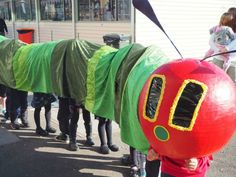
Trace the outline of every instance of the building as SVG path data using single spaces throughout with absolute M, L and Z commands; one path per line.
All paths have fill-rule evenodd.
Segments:
M 102 36 L 112 32 L 130 34 L 131 32 L 131 0 L 0 0 L 0 14 L 3 15 L 6 21 L 9 31 L 8 37 L 17 38 L 17 29 L 22 28 L 30 28 L 34 29 L 34 42 L 42 42 L 63 39 L 70 39 L 72 38 L 89 40 L 98 43 L 103 43 Z
M 160 46 L 165 52 L 168 55 L 175 58 L 180 58 L 180 57 L 170 42 L 160 29 L 145 16 L 132 6 L 132 0 L 0 0 L 0 14 L 4 15 L 9 29 L 8 37 L 17 38 L 17 29 L 22 28 L 31 28 L 35 30 L 34 37 L 34 42 L 42 42 L 54 40 L 75 38 L 78 39 L 83 39 L 102 44 L 104 43 L 102 38 L 105 34 L 114 33 L 123 33 L 131 36 L 132 42 L 137 42 L 146 45 L 155 44 Z M 227 11 L 229 7 L 236 7 L 236 0 L 192 0 L 149 0 L 157 16 L 166 32 L 175 44 L 185 58 L 192 57 L 200 58 L 203 57 L 208 48 L 209 33 L 209 29 L 213 26 L 218 24 L 221 14 Z

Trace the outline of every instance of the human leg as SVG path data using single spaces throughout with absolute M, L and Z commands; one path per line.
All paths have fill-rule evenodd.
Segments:
M 4 85 L 0 84 L 0 114 L 4 115 L 6 107 L 5 105 L 6 91 L 6 87 Z
M 59 107 L 57 117 L 57 119 L 59 123 L 59 127 L 60 131 L 64 134 L 69 134 L 69 118 L 70 114 L 69 105 L 69 98 L 66 98 L 58 97 L 59 103 Z
M 123 156 L 121 160 L 121 161 L 123 165 L 129 166 L 133 164 L 133 152 L 135 149 L 133 147 L 129 146 L 129 155 L 127 156 Z
M 103 154 L 109 154 L 109 149 L 107 145 L 106 136 L 106 129 L 105 131 L 106 127 L 105 129 L 106 123 L 106 119 L 98 116 L 94 116 L 97 117 L 95 118 L 99 120 L 98 127 L 98 132 L 101 145 L 100 146 L 100 152 Z
M 93 146 L 95 144 L 92 139 L 92 125 L 90 112 L 83 107 L 85 106 L 80 107 L 82 108 L 82 112 L 83 116 L 84 124 L 86 132 L 86 140 L 85 145 L 89 146 Z
M 3 115 L 5 109 L 5 105 L 4 107 L 5 104 L 5 100 L 3 96 L 2 98 L 0 95 L 0 115 Z
M 6 106 L 6 110 L 4 116 L 4 117 L 7 121 L 9 118 L 9 100 L 6 96 L 6 101 L 5 102 Z
M 46 131 L 50 133 L 55 133 L 56 131 L 56 129 L 51 126 L 51 103 L 47 103 L 49 104 L 44 105 L 45 111 L 46 126 Z
M 79 116 L 79 109 L 77 108 L 75 100 L 71 100 L 70 103 L 71 118 L 69 126 L 69 150 L 74 151 L 75 151 L 79 148 L 78 147 L 76 140 L 77 129 L 78 125 L 76 124 L 78 124 Z
M 59 124 L 59 128 L 61 132 L 57 137 L 56 135 L 56 140 L 57 140 L 61 141 L 66 142 L 68 141 L 69 129 L 70 110 L 69 109 L 69 98 L 66 98 L 58 97 L 59 103 L 59 107 L 58 111 L 57 118 Z
M 146 177 L 146 168 L 145 170 L 146 162 L 146 155 L 143 153 L 139 151 L 138 152 L 138 157 L 139 171 L 139 176 L 142 177 Z
M 23 128 L 24 127 L 29 127 L 28 122 L 28 108 L 27 110 L 28 104 L 27 100 L 28 94 L 29 93 L 22 91 L 21 90 L 20 105 L 20 112 L 19 117 L 21 120 Z
M 160 160 L 156 159 L 158 160 L 150 161 L 146 160 L 146 171 L 147 177 L 157 177 L 159 176 Z
M 18 109 L 20 104 L 19 103 L 20 97 L 19 99 L 18 91 L 16 89 L 8 88 L 8 93 L 9 109 L 9 115 L 11 122 L 11 128 L 14 129 L 20 129 L 20 126 L 16 119 L 17 119 L 17 109 Z
M 139 170 L 138 155 L 138 151 L 137 153 L 136 149 L 133 148 L 132 153 L 131 155 L 133 160 L 131 165 L 130 168 L 130 177 L 139 177 Z
M 34 119 L 36 126 L 36 134 L 42 136 L 48 136 L 48 132 L 43 129 L 42 129 L 40 121 L 40 117 L 41 107 L 37 107 L 36 109 L 35 107 L 34 114 Z
M 106 119 L 105 124 L 107 139 L 107 144 L 110 150 L 114 152 L 118 151 L 119 149 L 117 145 L 113 144 L 112 139 L 112 121 L 108 119 Z

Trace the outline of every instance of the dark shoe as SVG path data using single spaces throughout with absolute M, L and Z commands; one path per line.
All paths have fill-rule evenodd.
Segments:
M 107 145 L 103 145 L 101 146 L 100 147 L 100 153 L 105 154 L 109 154 L 109 152 L 110 154 L 109 149 Z
M 91 138 L 87 138 L 86 142 L 85 140 L 85 145 L 88 146 L 93 146 L 95 144 Z
M 132 163 L 130 155 L 126 156 L 123 156 L 121 160 L 121 163 L 126 166 L 130 166 Z
M 77 151 L 78 147 L 77 143 L 75 142 L 70 142 L 69 145 L 69 150 L 72 151 Z
M 59 141 L 68 143 L 69 141 L 68 136 L 66 134 L 62 133 L 61 132 L 58 136 L 57 135 L 55 139 Z
M 111 151 L 115 152 L 119 151 L 119 147 L 113 144 L 114 145 L 110 145 L 108 146 Z
M 42 129 L 43 128 L 38 128 L 40 129 L 36 129 L 36 134 L 42 136 L 48 136 L 49 135 L 47 131 Z
M 28 128 L 29 128 L 29 124 L 27 123 L 23 123 L 19 125 L 21 126 L 19 127 Z
M 56 129 L 55 129 L 51 127 L 47 127 L 46 130 L 48 133 L 56 133 Z
M 15 130 L 19 130 L 20 129 L 20 125 L 15 123 L 11 123 L 10 125 L 10 129 Z

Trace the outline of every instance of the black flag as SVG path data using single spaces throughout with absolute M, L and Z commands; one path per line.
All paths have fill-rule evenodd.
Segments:
M 154 23 L 160 28 L 170 41 L 171 43 L 174 47 L 181 57 L 182 58 L 183 58 L 179 50 L 178 49 L 169 37 L 162 26 L 154 12 L 152 7 L 148 0 L 133 0 L 133 6 L 141 12 L 146 16 Z

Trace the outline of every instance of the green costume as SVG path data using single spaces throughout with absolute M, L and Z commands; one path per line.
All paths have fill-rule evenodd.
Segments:
M 139 95 L 147 79 L 154 70 L 170 60 L 158 47 L 154 46 L 145 47 L 138 44 L 131 44 L 118 50 L 108 46 L 103 46 L 86 41 L 74 40 L 65 40 L 34 44 L 27 45 L 16 40 L 10 39 L 0 36 L 0 83 L 7 86 L 21 90 L 33 92 L 52 93 L 62 97 L 70 97 L 85 105 L 89 111 L 99 116 L 113 120 L 119 124 L 122 141 L 143 152 L 147 151 L 149 144 L 142 130 L 138 117 L 138 103 Z

